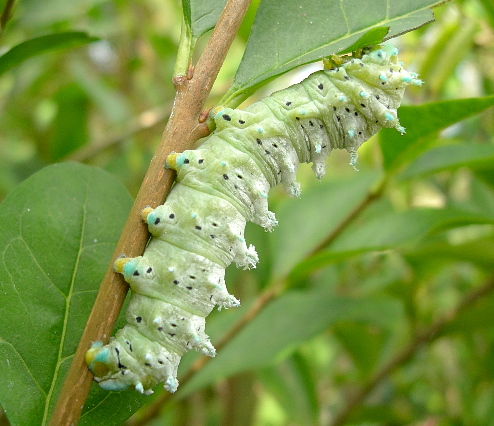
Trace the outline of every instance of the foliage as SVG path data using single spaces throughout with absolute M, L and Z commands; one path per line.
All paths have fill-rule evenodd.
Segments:
M 299 174 L 304 190 L 301 200 L 288 200 L 279 188 L 272 191 L 271 204 L 281 225 L 271 235 L 249 226 L 246 239 L 257 247 L 262 262 L 255 271 L 227 270 L 228 287 L 242 302 L 241 308 L 208 316 L 207 332 L 220 349 L 217 357 L 196 372 L 190 368 L 198 357 L 190 352 L 183 360 L 179 375 L 182 384 L 176 395 L 145 398 L 135 392 L 107 393 L 93 385 L 80 424 L 120 424 L 144 404 L 128 424 L 142 424 L 157 417 L 160 424 L 402 424 L 416 422 L 482 425 L 494 422 L 493 352 L 494 262 L 493 98 L 494 40 L 492 7 L 484 0 L 466 0 L 435 8 L 435 22 L 393 40 L 400 49 L 401 59 L 425 80 L 425 87 L 407 90 L 407 104 L 398 111 L 407 134 L 403 136 L 385 130 L 361 148 L 358 174 L 349 166 L 346 153 L 336 151 L 329 160 L 328 175 L 318 183 L 304 167 Z M 172 74 L 179 75 L 205 44 L 203 35 L 214 26 L 225 1 L 183 1 L 185 31 L 180 35 L 181 8 L 174 2 L 84 0 L 31 2 L 20 2 L 1 18 L 0 96 L 0 197 L 5 198 L 0 207 L 0 311 L 4 320 L 0 328 L 0 404 L 12 425 L 45 424 L 48 420 L 130 205 L 143 177 L 173 102 Z M 251 7 L 209 99 L 209 106 L 222 101 L 234 106 L 275 77 L 320 58 L 385 34 L 387 38 L 411 30 L 430 20 L 433 1 L 375 1 L 367 12 L 360 1 L 332 2 L 325 1 L 299 2 L 299 10 L 279 6 L 279 0 L 264 0 Z M 279 88 L 302 78 L 292 72 L 274 82 Z M 241 325 L 233 336 L 227 331 L 239 320 Z M 0 3 L 1 8 L 14 4 L 8 0 Z

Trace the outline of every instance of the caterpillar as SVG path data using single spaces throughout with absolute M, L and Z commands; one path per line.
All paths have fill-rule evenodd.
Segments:
M 205 332 L 205 318 L 216 305 L 219 309 L 239 306 L 239 301 L 227 291 L 224 278 L 226 267 L 234 261 L 238 267 L 253 268 L 259 260 L 254 247 L 245 243 L 244 232 L 246 222 L 251 221 L 270 231 L 278 223 L 267 202 L 269 188 L 281 183 L 289 195 L 298 197 L 301 189 L 294 177 L 299 163 L 311 163 L 317 178 L 325 174 L 325 159 L 333 149 L 346 149 L 350 154 L 351 165 L 357 164 L 357 148 L 383 127 L 394 128 L 403 133 L 404 129 L 399 123 L 396 111 L 401 102 L 406 85 L 422 85 L 415 73 L 407 72 L 397 58 L 397 49 L 390 45 L 366 48 L 349 56 L 329 60 L 325 70 L 317 71 L 301 82 L 250 105 L 245 110 L 217 107 L 209 113 L 217 128 L 199 148 L 169 155 L 165 166 L 177 171 L 176 182 L 164 204 L 154 209 L 148 207 L 141 213 L 152 237 L 143 255 L 135 258 L 117 258 L 113 270 L 122 274 L 131 287 L 132 294 L 126 315 L 127 323 L 105 346 L 101 341 L 94 342 L 86 354 L 86 361 L 100 387 L 113 391 L 134 389 L 144 394 L 151 394 L 153 386 L 163 381 L 166 391 L 175 392 L 178 386 L 177 370 L 181 357 L 191 348 L 209 356 L 215 356 L 215 350 Z

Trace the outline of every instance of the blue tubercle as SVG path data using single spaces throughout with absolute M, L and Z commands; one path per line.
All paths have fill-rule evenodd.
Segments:
M 99 340 L 94 342 L 91 345 L 91 349 L 98 349 L 102 347 L 103 347 L 103 342 Z
M 125 263 L 125 264 L 123 267 L 123 272 L 125 279 L 130 279 L 136 268 L 136 264 L 135 260 L 132 259 Z
M 110 350 L 106 347 L 105 347 L 97 353 L 94 359 L 94 362 L 108 363 L 110 356 Z
M 186 158 L 186 156 L 182 153 L 178 155 L 177 155 L 176 159 L 176 163 L 178 167 L 180 167 L 184 165 Z
M 384 115 L 386 120 L 389 121 L 394 121 L 395 118 L 394 117 L 391 113 L 387 112 Z
M 226 110 L 222 109 L 220 111 L 215 114 L 214 118 L 215 120 L 220 118 L 224 113 L 224 111 Z
M 154 224 L 156 220 L 157 217 L 155 212 L 153 211 L 149 213 L 146 219 L 146 221 L 150 224 Z

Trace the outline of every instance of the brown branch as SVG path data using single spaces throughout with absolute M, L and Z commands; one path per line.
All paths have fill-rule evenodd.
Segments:
M 363 402 L 366 397 L 370 394 L 381 381 L 387 377 L 397 368 L 404 364 L 421 348 L 424 343 L 430 342 L 437 338 L 447 325 L 451 324 L 467 308 L 474 303 L 494 290 L 494 279 L 467 294 L 458 305 L 445 314 L 424 330 L 418 332 L 408 345 L 399 352 L 384 365 L 374 376 L 349 398 L 347 403 L 343 410 L 332 420 L 331 426 L 337 426 L 346 424 L 349 417 L 354 409 Z
M 229 0 L 195 68 L 193 78 L 175 81 L 177 91 L 174 106 L 157 151 L 152 160 L 135 201 L 113 256 L 113 261 L 123 251 L 128 256 L 138 256 L 142 253 L 149 237 L 148 231 L 140 219 L 140 212 L 146 205 L 157 206 L 163 202 L 174 180 L 174 174 L 163 167 L 167 155 L 173 151 L 182 151 L 190 146 L 189 135 L 195 127 L 208 95 L 226 55 L 228 49 L 236 34 L 251 0 Z M 87 350 L 92 342 L 110 335 L 126 295 L 128 288 L 121 275 L 113 272 L 112 261 L 106 273 L 62 389 L 51 419 L 51 425 L 76 425 L 91 385 L 92 377 L 85 364 L 84 358 Z

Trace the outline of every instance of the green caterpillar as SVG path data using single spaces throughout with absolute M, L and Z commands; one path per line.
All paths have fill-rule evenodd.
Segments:
M 177 180 L 165 203 L 155 209 L 145 208 L 143 218 L 153 236 L 143 255 L 135 258 L 119 258 L 113 268 L 122 274 L 131 287 L 132 295 L 127 314 L 128 324 L 106 345 L 96 341 L 86 355 L 87 364 L 102 388 L 114 391 L 133 389 L 149 395 L 154 385 L 163 381 L 166 390 L 174 393 L 179 385 L 176 376 L 180 358 L 191 348 L 213 357 L 216 352 L 204 331 L 206 317 L 215 306 L 228 308 L 239 306 L 239 301 L 227 292 L 224 280 L 225 268 L 232 262 L 243 268 L 255 267 L 258 257 L 253 246 L 248 246 L 243 238 L 246 222 L 251 221 L 270 231 L 277 223 L 274 214 L 268 210 L 268 191 L 280 182 L 291 196 L 300 196 L 300 188 L 294 177 L 299 163 L 313 163 L 313 169 L 318 179 L 325 174 L 325 159 L 334 148 L 349 150 L 352 165 L 356 164 L 358 147 L 383 127 L 394 128 L 403 133 L 396 114 L 406 86 L 422 84 L 416 74 L 407 72 L 397 58 L 397 49 L 389 45 L 364 49 L 360 54 L 333 60 L 329 69 L 316 72 L 300 83 L 278 92 L 241 110 L 226 108 L 215 108 L 212 113 L 217 128 L 198 149 L 170 155 L 165 166 L 177 170 Z

